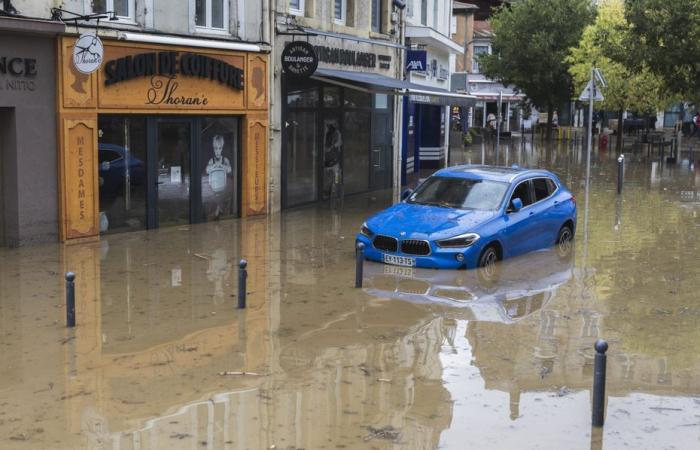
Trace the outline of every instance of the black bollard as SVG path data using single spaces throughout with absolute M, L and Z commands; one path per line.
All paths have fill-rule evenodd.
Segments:
M 238 309 L 246 309 L 246 295 L 247 273 L 247 260 L 243 259 L 239 261 L 238 284 Z
M 606 363 L 606 356 L 605 352 L 609 349 L 606 341 L 600 339 L 595 342 L 595 348 L 596 352 L 594 366 L 593 395 L 592 418 L 592 425 L 596 427 L 602 427 L 604 424 L 605 402 Z
M 66 317 L 67 327 L 71 328 L 75 327 L 76 323 L 75 318 L 75 286 L 74 282 L 75 278 L 75 274 L 72 272 L 68 272 L 65 274 L 66 286 Z
M 617 194 L 621 194 L 622 190 L 624 173 L 624 154 L 622 154 L 617 158 L 618 165 L 617 190 Z
M 361 242 L 357 244 L 356 251 L 356 271 L 355 288 L 362 288 L 363 280 L 363 273 L 364 251 L 365 245 Z

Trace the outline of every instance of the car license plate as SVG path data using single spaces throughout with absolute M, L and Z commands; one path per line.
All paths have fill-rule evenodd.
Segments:
M 414 276 L 414 271 L 413 267 L 404 267 L 389 265 L 385 265 L 383 268 L 383 274 L 404 277 L 409 277 L 409 278 Z
M 406 257 L 402 256 L 391 255 L 383 254 L 383 262 L 389 264 L 401 266 L 411 267 L 415 267 L 416 262 L 415 258 Z

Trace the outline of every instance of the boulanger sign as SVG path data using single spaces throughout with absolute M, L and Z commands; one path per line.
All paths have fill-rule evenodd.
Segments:
M 101 65 L 103 61 L 104 50 L 103 45 L 99 37 L 93 34 L 82 34 L 77 40 L 73 48 L 73 65 L 78 71 L 84 74 L 89 74 L 97 70 Z
M 311 75 L 316 71 L 318 64 L 318 58 L 313 46 L 307 42 L 303 41 L 294 41 L 286 45 L 282 53 L 282 67 L 284 72 L 291 75 L 302 77 L 307 77 Z

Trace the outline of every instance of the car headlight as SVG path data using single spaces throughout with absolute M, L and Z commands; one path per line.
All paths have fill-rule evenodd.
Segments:
M 473 233 L 465 233 L 460 235 L 445 239 L 436 241 L 437 245 L 441 247 L 452 248 L 461 248 L 470 246 L 480 238 L 479 234 Z
M 362 234 L 368 237 L 372 237 L 374 234 L 368 227 L 366 223 L 367 222 L 363 223 L 360 230 L 361 234 Z

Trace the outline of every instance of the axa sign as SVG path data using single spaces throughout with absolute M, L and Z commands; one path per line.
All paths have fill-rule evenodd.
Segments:
M 427 63 L 427 50 L 407 50 L 406 67 L 406 71 L 425 71 Z

